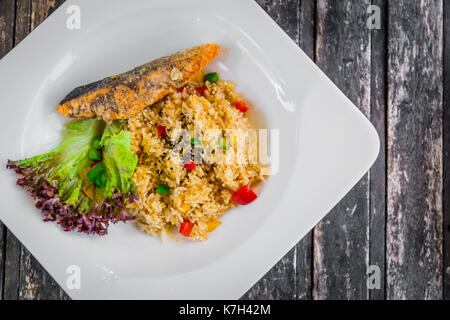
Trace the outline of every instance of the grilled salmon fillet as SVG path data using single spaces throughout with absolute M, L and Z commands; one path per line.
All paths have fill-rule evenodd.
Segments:
M 206 67 L 219 53 L 220 47 L 215 44 L 206 44 L 181 51 L 172 55 L 160 58 L 136 68 L 131 71 L 76 88 L 57 105 L 57 111 L 65 116 L 84 119 L 89 118 L 99 118 L 108 123 L 114 120 L 130 118 L 141 110 L 161 99 L 168 94 L 186 85 L 191 78 Z

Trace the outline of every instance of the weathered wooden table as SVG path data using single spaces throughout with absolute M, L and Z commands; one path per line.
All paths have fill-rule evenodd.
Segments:
M 260 4 L 290 36 L 324 71 L 376 126 L 381 140 L 381 153 L 374 167 L 343 200 L 297 245 L 242 298 L 249 299 L 450 299 L 450 210 L 450 147 L 450 90 L 443 91 L 450 81 L 450 0 L 257 0 Z M 65 293 L 14 236 L 0 224 L 0 299 L 68 299 Z M 0 0 L 0 57 L 7 53 L 61 4 L 63 0 Z M 367 282 L 368 266 L 379 266 L 381 273 L 381 289 L 368 289 Z M 376 5 L 380 10 L 381 24 L 379 29 L 368 28 L 367 19 L 377 11 L 370 5 Z

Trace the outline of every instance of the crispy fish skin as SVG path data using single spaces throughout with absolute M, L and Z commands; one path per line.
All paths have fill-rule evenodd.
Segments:
M 143 65 L 123 74 L 111 77 L 74 89 L 67 97 L 63 99 L 57 107 L 57 111 L 64 116 L 83 119 L 96 117 L 108 123 L 114 120 L 123 119 L 128 119 L 143 109 L 161 99 L 168 94 L 186 85 L 191 78 L 206 67 L 219 53 L 220 47 L 215 44 L 206 44 L 185 50 L 169 56 L 163 57 Z

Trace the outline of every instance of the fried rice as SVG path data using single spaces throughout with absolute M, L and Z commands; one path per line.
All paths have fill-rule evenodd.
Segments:
M 194 240 L 206 240 L 208 236 L 220 223 L 218 219 L 236 204 L 231 201 L 232 194 L 246 184 L 252 188 L 267 177 L 265 168 L 258 164 L 257 149 L 257 134 L 250 124 L 248 115 L 235 107 L 235 103 L 242 100 L 241 96 L 235 92 L 233 83 L 229 81 L 220 81 L 212 83 L 193 80 L 183 89 L 168 95 L 164 99 L 148 108 L 128 121 L 128 126 L 131 136 L 131 151 L 138 156 L 138 164 L 133 177 L 140 198 L 128 206 L 131 213 L 134 217 L 137 225 L 145 233 L 166 238 L 177 233 L 184 220 L 194 224 L 189 237 Z M 155 191 L 160 184 L 170 189 L 166 196 Z M 195 161 L 195 170 L 186 170 L 185 165 L 186 161 Z M 166 137 L 162 137 L 157 126 L 165 128 Z

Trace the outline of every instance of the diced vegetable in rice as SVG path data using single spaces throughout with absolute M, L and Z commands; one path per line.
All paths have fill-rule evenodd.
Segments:
M 251 127 L 247 114 L 247 106 L 242 102 L 242 98 L 234 91 L 234 85 L 228 81 L 216 81 L 217 74 L 209 74 L 199 81 L 194 81 L 150 107 L 128 121 L 128 128 L 131 134 L 131 150 L 139 159 L 133 178 L 140 198 L 128 206 L 139 228 L 145 232 L 166 239 L 167 235 L 177 232 L 194 240 L 206 240 L 209 232 L 214 231 L 220 224 L 219 218 L 237 203 L 231 201 L 232 197 L 244 203 L 241 196 L 235 195 L 243 186 L 252 187 L 265 179 L 263 168 L 254 161 L 257 150 L 257 136 L 248 131 Z M 190 140 L 184 141 L 180 133 L 181 129 L 186 130 L 190 136 Z M 235 130 L 224 137 L 225 130 Z M 247 199 L 254 200 L 253 195 L 247 195 Z

